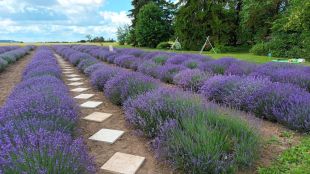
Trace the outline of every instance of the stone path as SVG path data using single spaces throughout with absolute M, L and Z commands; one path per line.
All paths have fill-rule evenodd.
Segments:
M 109 102 L 102 92 L 92 89 L 88 79 L 84 75 L 80 73 L 72 66 L 61 58 L 60 56 L 56 55 L 59 63 L 62 68 L 64 74 L 63 79 L 67 84 L 72 94 L 76 101 L 80 106 L 82 117 L 80 123 L 86 143 L 92 156 L 94 156 L 98 169 L 98 173 L 115 173 L 132 174 L 136 173 L 141 174 L 164 174 L 173 173 L 165 166 L 163 166 L 157 162 L 152 152 L 148 149 L 147 140 L 144 139 L 135 135 L 133 130 L 126 124 L 123 113 L 120 107 L 116 106 Z

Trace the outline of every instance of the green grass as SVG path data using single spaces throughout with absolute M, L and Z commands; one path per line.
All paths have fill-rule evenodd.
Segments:
M 228 53 L 220 53 L 216 54 L 212 52 L 208 51 L 204 51 L 203 54 L 211 57 L 215 59 L 218 59 L 224 57 L 231 57 L 250 62 L 255 63 L 260 63 L 258 64 L 270 62 L 273 59 L 280 59 L 278 58 L 280 57 L 274 57 L 270 58 L 266 56 L 260 56 L 249 53 L 234 53 L 236 52 Z M 20 45 L 20 46 L 32 44 L 33 45 L 58 45 L 77 44 L 90 45 L 107 46 L 112 45 L 113 47 L 124 48 L 135 48 L 129 45 L 120 45 L 116 42 L 112 43 L 78 43 L 74 42 L 68 43 L 53 43 L 35 42 L 33 43 L 0 43 L 0 46 L 15 45 Z M 181 51 L 171 50 L 155 49 L 151 48 L 139 47 L 139 49 L 140 49 L 148 51 L 160 51 L 171 52 L 184 53 L 188 53 L 199 54 L 199 51 Z M 305 65 L 310 66 L 310 62 L 309 62 L 302 64 Z M 281 59 L 286 59 L 284 58 L 280 58 Z
M 305 136 L 302 140 L 300 144 L 291 148 L 288 149 L 281 154 L 271 166 L 259 168 L 258 173 L 261 174 L 303 174 L 310 173 L 310 136 Z

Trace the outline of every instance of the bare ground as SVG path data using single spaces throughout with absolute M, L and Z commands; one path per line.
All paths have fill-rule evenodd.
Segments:
M 31 51 L 29 54 L 24 57 L 13 64 L 9 65 L 4 71 L 5 72 L 0 73 L 0 107 L 5 103 L 6 99 L 10 94 L 15 85 L 21 81 L 22 75 L 24 69 L 30 61 L 33 55 L 34 51 Z

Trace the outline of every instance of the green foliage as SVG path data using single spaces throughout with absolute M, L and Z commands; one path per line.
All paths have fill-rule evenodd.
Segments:
M 299 58 L 303 58 L 310 59 L 310 21 L 309 23 L 310 15 L 310 2 L 307 0 L 290 0 L 290 5 L 286 11 L 281 14 L 279 18 L 275 20 L 272 26 L 272 38 L 269 42 L 262 44 L 255 45 L 251 50 L 252 53 L 260 55 L 266 55 L 266 51 L 271 51 L 272 55 L 278 57 Z
M 265 55 L 266 56 L 269 52 L 269 47 L 267 43 L 261 42 L 263 43 L 259 43 L 255 45 L 250 49 L 250 53 L 252 53 L 258 55 L 263 55 L 261 56 Z
M 122 27 L 118 27 L 116 34 L 117 36 L 117 40 L 118 40 L 120 45 L 124 45 L 127 41 L 128 43 L 128 39 L 130 36 L 129 37 L 130 33 L 130 30 L 128 25 L 126 25 Z
M 227 116 L 214 109 L 208 109 L 203 111 L 199 111 L 193 116 L 182 117 L 178 121 L 179 125 L 175 128 L 165 133 L 167 139 L 164 143 L 165 147 L 169 153 L 166 154 L 169 160 L 174 161 L 177 169 L 179 169 L 185 173 L 195 173 L 199 174 L 206 173 L 235 173 L 238 168 L 241 168 L 251 166 L 257 157 L 257 153 L 259 148 L 259 138 L 255 132 L 242 120 L 232 116 Z
M 155 48 L 160 42 L 164 41 L 169 40 L 170 35 L 169 31 L 170 25 L 167 21 L 164 20 L 164 14 L 160 7 L 156 4 L 152 2 L 142 7 L 137 17 L 137 20 L 135 30 L 135 36 L 139 46 L 143 46 Z
M 240 10 L 241 2 L 240 0 L 227 2 L 221 1 L 196 1 L 184 1 L 185 5 L 182 5 L 177 13 L 175 23 L 175 28 L 176 34 L 180 39 L 183 48 L 193 50 L 199 50 L 203 44 L 205 40 L 207 35 L 211 35 L 211 42 L 218 43 L 226 45 L 236 45 L 238 41 L 239 16 L 238 14 Z
M 271 29 L 272 23 L 278 16 L 282 11 L 284 11 L 287 6 L 288 1 L 286 0 L 243 0 L 243 2 L 242 9 L 240 13 L 241 23 L 241 27 L 243 31 L 243 39 L 258 42 L 265 41 L 267 36 L 268 37 L 271 33 Z
M 310 137 L 305 137 L 300 144 L 287 150 L 282 153 L 274 163 L 270 167 L 260 168 L 259 168 L 258 172 L 261 174 L 303 174 L 310 173 Z
M 156 47 L 158 49 L 168 49 L 173 45 L 169 42 L 163 42 L 159 43 Z
M 169 23 L 169 28 L 165 31 L 171 35 L 173 34 L 172 23 L 172 19 L 176 9 L 174 3 L 164 0 L 132 0 L 132 3 L 133 9 L 130 10 L 130 14 L 129 15 L 132 19 L 132 23 L 130 33 L 130 38 L 128 39 L 128 43 L 135 45 L 138 45 L 138 42 L 136 36 L 135 37 L 136 31 L 135 33 L 136 28 L 136 24 L 138 20 L 138 14 L 139 14 L 141 9 L 147 4 L 151 2 L 157 4 L 160 8 L 163 14 L 163 19 L 168 25 Z

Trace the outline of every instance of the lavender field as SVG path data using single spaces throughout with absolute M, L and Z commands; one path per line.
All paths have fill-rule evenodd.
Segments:
M 107 47 L 91 45 L 55 45 L 51 46 L 0 47 L 0 63 L 2 83 L 12 80 L 4 74 L 12 68 L 18 69 L 19 60 L 27 59 L 28 63 L 23 66 L 20 82 L 13 84 L 12 89 L 3 102 L 0 109 L 0 173 L 104 173 L 108 171 L 123 173 L 131 172 L 138 173 L 152 172 L 167 173 L 264 173 L 279 171 L 276 167 L 271 170 L 268 166 L 277 154 L 274 149 L 293 155 L 290 147 L 301 142 L 301 145 L 307 144 L 307 134 L 310 130 L 310 69 L 306 66 L 282 63 L 255 64 L 228 57 L 217 59 L 195 54 L 187 54 L 160 52 L 149 52 L 138 49 L 116 48 L 112 51 Z M 95 141 L 91 136 L 98 128 L 114 128 L 101 130 L 129 132 L 114 138 L 111 144 L 106 144 L 106 140 Z M 131 167 L 110 157 L 121 152 L 141 160 Z M 91 118 L 95 115 L 106 114 L 102 110 L 111 112 L 111 118 Z M 88 102 L 93 102 L 97 105 L 84 107 Z M 80 120 L 81 116 L 87 116 L 88 121 Z M 82 101 L 78 100 L 84 95 L 89 96 Z M 108 163 L 119 166 L 115 169 Z M 301 161 L 307 160 L 308 156 L 304 156 Z M 277 144 L 273 143 L 275 137 L 277 137 Z M 118 128 L 118 123 L 125 126 Z M 77 97 L 75 91 L 80 91 Z M 97 156 L 103 154 L 103 159 Z M 308 147 L 302 147 L 305 151 Z M 303 172 L 308 168 L 302 168 Z M 305 155 L 301 153 L 296 156 Z

